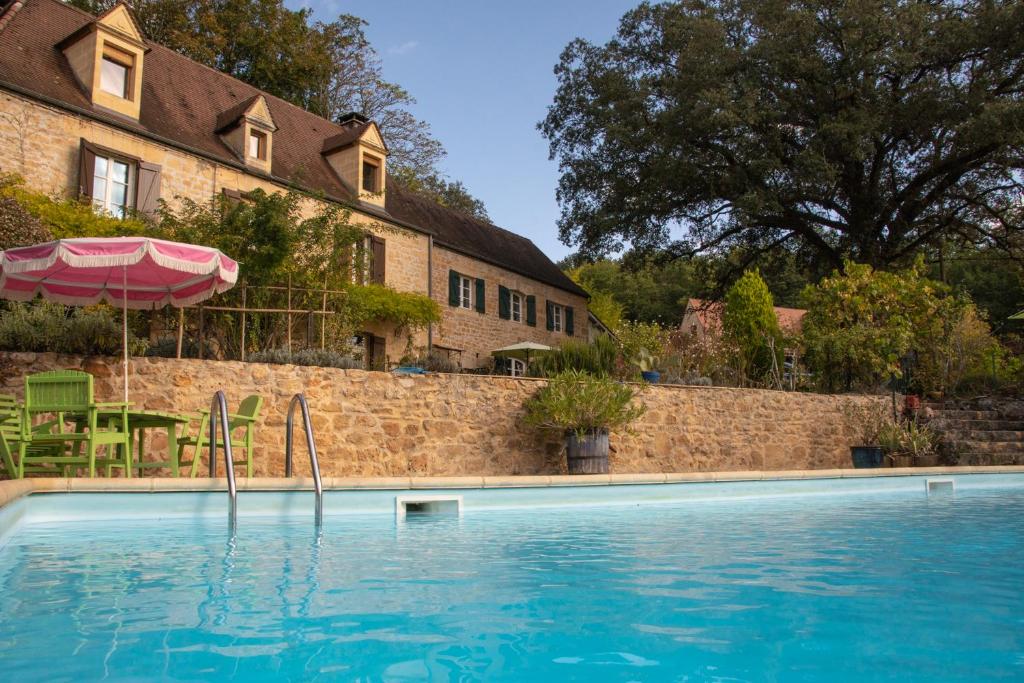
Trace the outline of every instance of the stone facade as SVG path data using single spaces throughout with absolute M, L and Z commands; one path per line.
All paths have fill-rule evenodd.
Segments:
M 266 402 L 258 425 L 255 464 L 256 476 L 279 476 L 283 473 L 284 421 L 289 400 L 295 392 L 305 392 L 311 409 L 324 476 L 480 476 L 558 474 L 566 471 L 560 436 L 524 427 L 521 404 L 541 386 L 541 380 L 469 375 L 396 376 L 388 373 L 229 362 L 138 358 L 131 360 L 131 401 L 145 409 L 190 412 L 208 408 L 214 390 L 227 389 L 231 409 L 248 394 L 260 393 Z M 646 388 L 641 399 L 649 409 L 630 434 L 612 434 L 611 472 L 636 473 L 848 468 L 850 446 L 858 441 L 850 406 L 886 399 L 850 396 L 827 396 L 790 392 L 699 387 L 659 386 Z M 118 359 L 62 357 L 51 354 L 0 354 L 0 391 L 21 395 L 24 374 L 60 368 L 83 369 L 95 375 L 98 400 L 114 400 L 121 392 Z M 308 475 L 308 463 L 302 455 L 296 459 L 298 475 Z
M 435 248 L 433 259 L 433 296 L 442 306 L 443 321 L 434 329 L 433 340 L 435 344 L 461 351 L 460 359 L 462 366 L 468 368 L 487 367 L 491 361 L 490 351 L 512 344 L 528 341 L 554 346 L 569 338 L 565 332 L 547 331 L 545 301 L 550 300 L 564 306 L 572 306 L 575 312 L 574 338 L 586 341 L 588 337 L 586 307 L 586 299 L 444 248 Z M 479 278 L 485 280 L 485 309 L 482 314 L 473 308 L 467 309 L 450 305 L 448 299 L 448 277 L 451 270 L 472 278 Z M 499 318 L 498 297 L 499 285 L 518 292 L 536 297 L 536 326 L 527 326 L 524 311 L 522 323 Z
M 182 197 L 202 203 L 226 190 L 245 193 L 258 188 L 271 193 L 288 189 L 264 178 L 98 122 L 7 92 L 0 91 L 0 172 L 15 172 L 26 178 L 33 189 L 65 196 L 77 195 L 80 139 L 161 166 L 161 196 L 174 207 Z M 576 336 L 586 340 L 586 300 L 488 263 L 434 247 L 432 297 L 444 308 L 445 321 L 434 329 L 434 342 L 463 350 L 464 366 L 477 368 L 495 348 L 525 340 L 553 344 L 565 336 L 545 330 L 543 300 L 548 298 L 575 307 Z M 400 291 L 427 293 L 430 276 L 429 239 L 426 234 L 395 225 L 368 214 L 353 210 L 352 220 L 385 239 L 385 283 Z M 447 275 L 449 266 L 496 284 L 488 288 L 487 314 L 481 315 L 474 311 L 454 312 L 447 304 Z M 538 327 L 532 328 L 497 318 L 497 286 L 498 282 L 538 296 Z M 386 340 L 386 357 L 396 363 L 408 349 L 408 335 L 377 324 L 368 330 Z M 414 351 L 428 346 L 427 332 L 419 332 L 411 339 Z M 309 216 L 317 209 L 311 200 L 304 209 Z

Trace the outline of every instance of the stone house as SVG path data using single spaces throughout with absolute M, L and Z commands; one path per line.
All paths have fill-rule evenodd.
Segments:
M 56 0 L 0 0 L 0 171 L 20 173 L 34 189 L 77 197 L 115 215 L 155 212 L 160 198 L 172 205 L 184 197 L 202 203 L 222 194 L 239 198 L 258 188 L 272 193 L 294 189 L 309 193 L 311 210 L 319 200 L 349 207 L 353 221 L 367 230 L 368 281 L 433 297 L 443 308 L 443 321 L 415 335 L 413 347 L 447 354 L 466 368 L 487 367 L 491 350 L 526 340 L 553 345 L 569 337 L 588 339 L 587 294 L 560 271 L 529 239 L 414 195 L 387 177 L 388 146 L 376 124 L 355 113 L 331 122 L 145 39 L 128 6 L 119 3 L 98 18 Z M 378 324 L 365 330 L 366 354 L 375 364 L 397 361 L 408 347 L 407 334 Z
M 686 308 L 679 328 L 681 332 L 692 335 L 699 339 L 703 339 L 709 336 L 719 337 L 722 333 L 722 319 L 723 303 L 691 298 L 686 301 Z M 803 318 L 808 311 L 801 309 L 779 307 L 774 307 L 781 331 L 788 336 L 797 336 L 801 331 Z

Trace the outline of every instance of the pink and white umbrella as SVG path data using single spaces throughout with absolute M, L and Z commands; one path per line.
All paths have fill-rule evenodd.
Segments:
M 0 252 L 0 298 L 22 301 L 33 300 L 37 295 L 64 304 L 84 306 L 104 302 L 123 307 L 124 385 L 125 402 L 128 397 L 127 309 L 152 310 L 168 305 L 182 307 L 196 303 L 231 288 L 238 279 L 238 263 L 216 249 L 143 237 L 66 239 Z

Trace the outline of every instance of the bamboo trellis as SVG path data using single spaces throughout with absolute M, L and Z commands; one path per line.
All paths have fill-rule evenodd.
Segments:
M 186 308 L 198 311 L 198 357 L 202 360 L 204 352 L 204 315 L 206 311 L 241 313 L 241 333 L 240 356 L 242 361 L 246 361 L 246 347 L 247 319 L 250 314 L 278 314 L 285 315 L 287 319 L 287 349 L 290 353 L 293 347 L 292 330 L 295 315 L 320 316 L 320 349 L 326 349 L 326 321 L 328 316 L 337 315 L 338 311 L 330 310 L 328 306 L 329 296 L 346 296 L 346 291 L 326 288 L 306 288 L 293 286 L 290 277 L 286 286 L 250 286 L 243 282 L 240 286 L 241 298 L 241 306 L 213 305 L 200 304 L 195 306 L 187 306 L 179 309 L 176 344 L 176 358 L 182 358 Z M 275 291 L 286 292 L 286 308 L 264 307 L 248 307 L 248 290 Z M 304 293 L 318 296 L 320 300 L 320 308 L 293 308 L 293 297 L 294 293 Z

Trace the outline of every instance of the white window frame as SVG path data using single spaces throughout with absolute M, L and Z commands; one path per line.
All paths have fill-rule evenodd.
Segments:
M 525 361 L 514 358 L 509 358 L 509 374 L 513 377 L 525 377 L 527 367 Z
M 524 318 L 523 314 L 523 310 L 525 306 L 525 297 L 521 292 L 511 291 L 509 299 L 509 310 L 510 320 L 517 323 L 522 323 Z
M 552 316 L 552 332 L 562 332 L 564 324 L 564 307 L 558 304 L 552 304 L 551 310 Z
M 125 218 L 128 212 L 133 206 L 135 192 L 134 188 L 136 180 L 136 171 L 134 162 L 122 158 L 97 154 L 94 159 L 92 196 L 93 207 L 97 212 L 104 213 L 120 218 Z M 113 183 L 110 178 L 110 171 L 114 163 L 124 164 L 127 168 L 125 198 L 125 205 L 113 205 L 111 200 Z M 95 197 L 95 184 L 97 178 L 102 178 L 104 182 L 104 197 Z M 100 159 L 107 162 L 107 175 L 101 176 L 98 172 L 97 166 Z M 112 207 L 117 206 L 120 213 Z
M 114 46 L 104 45 L 100 63 L 100 90 L 107 94 L 129 101 L 134 100 L 133 86 L 135 59 L 132 55 Z M 124 71 L 124 78 L 120 92 L 104 83 L 104 65 L 105 61 L 120 68 Z
M 269 143 L 269 138 L 266 132 L 251 127 L 248 132 L 247 151 L 249 158 L 259 161 L 267 161 L 267 150 Z M 256 147 L 255 154 L 253 148 L 254 142 Z
M 466 309 L 472 309 L 473 305 L 473 279 L 467 276 L 459 275 L 459 307 Z

